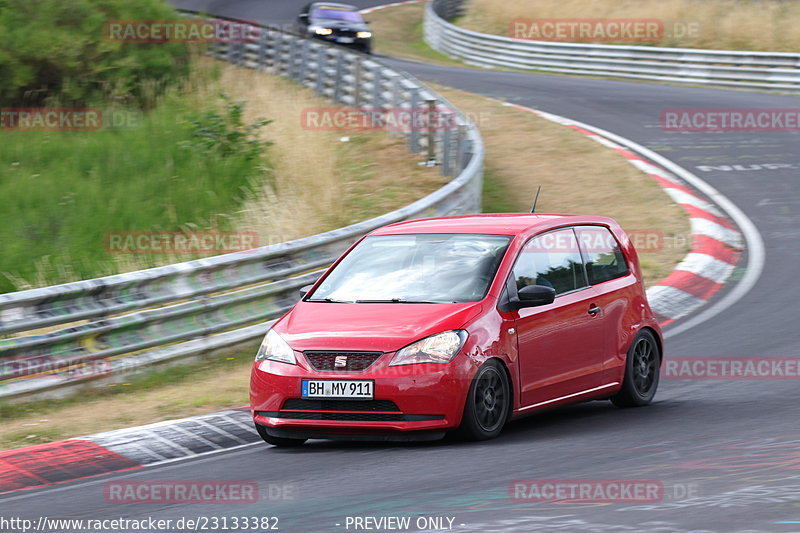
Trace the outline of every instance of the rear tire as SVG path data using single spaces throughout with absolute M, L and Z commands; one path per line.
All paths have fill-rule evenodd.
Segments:
M 307 439 L 299 439 L 275 437 L 268 434 L 263 426 L 256 423 L 255 427 L 260 437 L 269 444 L 280 447 L 295 447 L 300 446 L 305 443 Z
M 464 440 L 475 441 L 492 439 L 499 435 L 509 417 L 511 398 L 509 380 L 501 364 L 494 360 L 490 360 L 481 366 L 472 381 L 467 395 L 461 424 L 456 434 Z
M 661 355 L 658 345 L 654 336 L 649 330 L 642 330 L 636 336 L 627 354 L 623 384 L 619 392 L 611 397 L 611 402 L 618 407 L 636 407 L 650 404 L 655 394 L 659 383 Z

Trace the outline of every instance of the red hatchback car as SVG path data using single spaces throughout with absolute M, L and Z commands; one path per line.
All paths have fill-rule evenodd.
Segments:
M 302 444 L 307 438 L 392 439 L 438 438 L 455 429 L 465 438 L 475 440 L 497 437 L 508 420 L 545 408 L 572 402 L 606 399 L 621 407 L 650 404 L 658 386 L 663 344 L 660 329 L 646 299 L 637 255 L 626 233 L 609 217 L 532 214 L 490 214 L 417 220 L 388 225 L 366 235 L 337 260 L 292 309 L 272 326 L 258 350 L 251 376 L 250 401 L 256 429 L 268 444 L 287 446 Z

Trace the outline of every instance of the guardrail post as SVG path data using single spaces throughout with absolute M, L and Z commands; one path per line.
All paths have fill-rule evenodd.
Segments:
M 457 129 L 456 148 L 456 171 L 461 172 L 466 166 L 466 157 L 467 147 L 466 143 L 468 142 L 467 135 L 467 126 L 463 124 L 459 124 Z
M 278 50 L 277 49 L 277 42 L 275 36 L 277 32 L 270 30 L 268 35 L 266 47 L 266 60 L 267 68 L 270 72 L 275 73 L 276 71 L 276 59 Z
M 344 69 L 345 55 L 339 50 L 335 50 L 335 60 L 336 62 L 335 67 L 336 71 L 335 75 L 333 100 L 338 103 L 341 103 L 342 84 L 344 73 Z
M 302 82 L 302 79 L 300 78 L 300 74 L 302 66 L 299 61 L 303 49 L 296 46 L 289 46 L 289 78 L 295 81 Z
M 260 28 L 259 34 L 258 47 L 258 52 L 257 69 L 263 72 L 266 67 L 267 52 L 268 44 L 268 35 L 269 31 L 265 28 Z
M 324 85 L 327 67 L 327 48 L 323 46 L 319 46 L 317 53 L 317 62 L 315 86 L 316 95 L 322 96 L 324 92 Z
M 280 52 L 279 63 L 281 66 L 282 75 L 291 79 L 292 73 L 292 49 L 291 44 L 287 42 L 284 34 L 280 34 L 280 44 L 279 48 Z
M 448 123 L 444 129 L 442 135 L 442 162 L 441 173 L 445 176 L 453 176 L 452 153 L 453 131 L 452 126 L 449 122 L 450 116 L 448 116 Z
M 372 98 L 371 96 L 372 106 L 376 111 L 383 107 L 382 97 L 383 93 L 383 67 L 377 64 L 372 68 L 373 79 Z
M 409 88 L 410 95 L 409 102 L 410 105 L 409 109 L 410 117 L 409 125 L 408 148 L 411 153 L 419 153 L 421 149 L 419 141 L 419 130 L 417 120 L 419 113 L 419 109 L 421 100 L 420 95 L 421 89 L 418 87 Z
M 435 152 L 436 144 L 437 112 L 437 99 L 427 99 L 427 123 L 428 129 L 427 166 L 436 166 L 436 156 Z
M 281 71 L 282 55 L 282 43 L 281 36 L 280 32 L 271 32 L 272 40 L 272 73 L 280 75 Z
M 362 98 L 361 94 L 362 92 L 361 88 L 362 74 L 362 62 L 360 58 L 356 56 L 354 67 L 354 77 L 353 100 L 353 104 L 356 109 L 361 107 Z
M 399 76 L 395 76 L 392 83 L 391 98 L 391 106 L 395 109 L 399 108 L 401 99 L 402 83 L 402 78 Z
M 235 57 L 235 50 L 232 42 L 226 42 L 224 43 L 220 43 L 220 46 L 223 48 L 227 61 L 232 64 L 236 64 Z M 227 49 L 225 50 L 225 46 Z
M 463 167 L 459 170 L 463 171 L 468 165 L 472 157 L 473 153 L 473 144 L 471 140 L 467 138 L 463 142 L 463 152 L 462 161 Z
M 304 39 L 301 46 L 301 61 L 299 79 L 300 83 L 305 85 L 308 73 L 309 53 L 310 44 L 308 40 Z

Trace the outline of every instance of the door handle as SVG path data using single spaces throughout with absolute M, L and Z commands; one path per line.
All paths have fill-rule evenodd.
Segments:
M 588 310 L 589 315 L 596 315 L 601 311 L 601 307 L 600 307 L 596 305 L 592 304 Z

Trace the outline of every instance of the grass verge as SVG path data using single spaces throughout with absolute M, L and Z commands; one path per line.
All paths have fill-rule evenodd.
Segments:
M 180 91 L 165 96 L 157 108 L 132 127 L 97 131 L 0 131 L 0 175 L 0 191 L 6 202 L 6 222 L 0 229 L 0 293 L 26 289 L 195 259 L 201 255 L 165 253 L 122 254 L 107 250 L 106 235 L 125 232 L 222 231 L 256 231 L 259 245 L 281 242 L 340 227 L 401 207 L 439 188 L 444 182 L 436 170 L 418 166 L 415 157 L 406 152 L 403 140 L 381 131 L 336 132 L 303 128 L 302 113 L 307 108 L 331 107 L 330 103 L 289 80 L 199 57 L 190 83 Z M 261 139 L 273 142 L 262 161 L 249 161 L 190 151 L 178 145 L 189 137 L 189 120 L 198 112 L 220 107 L 222 91 L 234 101 L 246 102 L 244 124 L 267 118 L 274 121 L 260 130 Z
M 430 48 L 424 41 L 423 34 L 424 4 L 420 3 L 387 8 L 374 12 L 369 15 L 371 29 L 375 37 L 374 49 L 376 54 L 442 65 L 464 67 L 464 63 L 450 58 L 446 55 Z

